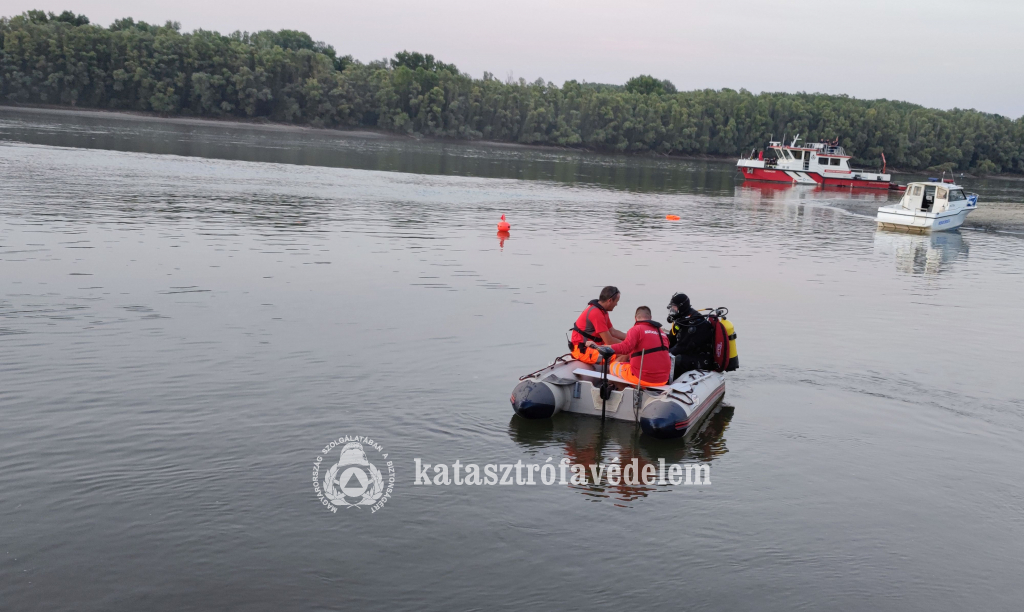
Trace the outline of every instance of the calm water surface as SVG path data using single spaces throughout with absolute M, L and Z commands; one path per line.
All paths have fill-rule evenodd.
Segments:
M 125 610 L 566 609 L 819 610 L 1018 610 L 1023 599 L 1024 499 L 1019 479 L 1024 453 L 1024 330 L 1024 239 L 977 232 L 914 236 L 875 231 L 873 220 L 829 206 L 851 196 L 872 205 L 887 194 L 845 195 L 736 185 L 730 165 L 400 140 L 377 137 L 10 112 L 0 117 L 0 608 L 14 610 Z M 727 405 L 692 444 L 646 441 L 631 428 L 568 415 L 545 423 L 514 419 L 507 398 L 518 377 L 564 352 L 564 333 L 587 300 L 611 282 L 624 294 L 612 320 L 625 329 L 636 305 L 651 305 L 660 316 L 673 291 L 686 291 L 697 305 L 727 305 L 737 328 L 742 369 L 728 376 Z M 415 456 L 429 463 L 628 459 L 711 462 L 714 485 L 706 487 L 414 487 Z M 394 498 L 381 510 L 324 511 L 312 490 L 311 467 L 324 444 L 345 434 L 370 436 L 384 445 L 399 467 Z M 503 212 L 513 225 L 510 239 L 498 240 L 494 226 Z

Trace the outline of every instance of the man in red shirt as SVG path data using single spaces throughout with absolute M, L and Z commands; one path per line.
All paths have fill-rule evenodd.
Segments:
M 588 306 L 578 318 L 572 329 L 572 335 L 570 341 L 570 348 L 573 358 L 588 364 L 597 364 L 601 358 L 596 348 L 588 348 L 587 344 L 592 343 L 596 346 L 609 345 L 625 339 L 626 334 L 616 329 L 611 325 L 609 314 L 617 305 L 621 296 L 619 290 L 613 286 L 605 286 L 601 292 L 598 299 L 589 301 Z
M 612 351 L 628 361 L 623 360 L 612 363 L 609 373 L 624 379 L 633 384 L 656 386 L 667 384 L 671 373 L 671 358 L 669 353 L 667 336 L 661 328 L 661 324 L 652 320 L 651 310 L 644 305 L 637 309 L 635 316 L 636 324 L 629 330 L 623 342 L 611 345 L 599 352 L 606 353 Z M 588 346 L 595 343 L 587 342 Z M 593 348 L 597 350 L 596 343 Z

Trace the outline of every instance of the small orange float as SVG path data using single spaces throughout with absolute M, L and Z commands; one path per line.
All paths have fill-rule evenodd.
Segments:
M 672 221 L 678 221 L 682 218 L 681 217 L 677 215 L 673 215 L 669 214 L 671 215 L 666 215 L 666 219 Z
M 510 224 L 505 220 L 505 216 L 503 213 L 501 216 L 501 221 L 497 224 L 497 228 L 499 232 L 508 232 L 510 229 Z

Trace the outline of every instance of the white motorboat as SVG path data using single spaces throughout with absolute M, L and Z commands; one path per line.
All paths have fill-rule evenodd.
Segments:
M 878 208 L 876 220 L 879 226 L 886 229 L 900 229 L 915 232 L 944 231 L 960 227 L 969 213 L 976 209 L 978 195 L 964 192 L 963 187 L 948 181 L 939 182 L 935 180 L 928 182 L 910 182 L 900 202 Z

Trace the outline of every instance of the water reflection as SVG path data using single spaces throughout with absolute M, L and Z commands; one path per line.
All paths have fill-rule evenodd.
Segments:
M 823 188 L 819 186 L 753 181 L 745 181 L 737 187 L 737 191 L 766 199 L 797 201 L 833 199 L 837 197 L 849 198 L 868 201 L 886 201 L 890 198 L 888 190 L 839 188 L 830 186 Z
M 874 249 L 877 254 L 893 257 L 900 272 L 917 275 L 932 275 L 947 271 L 960 256 L 966 259 L 969 251 L 969 244 L 958 230 L 928 234 L 914 234 L 890 230 L 879 230 L 875 232 Z
M 804 204 L 833 205 L 838 201 L 868 208 L 883 205 L 889 200 L 889 192 L 885 190 L 821 188 L 817 186 L 745 181 L 736 187 L 736 198 L 742 202 L 753 205 L 764 204 L 783 205 Z
M 662 459 L 666 466 L 688 462 L 710 462 L 728 452 L 725 435 L 734 413 L 734 406 L 723 404 L 719 410 L 709 418 L 700 432 L 686 440 L 658 440 L 642 435 L 638 427 L 633 424 L 616 421 L 604 421 L 591 417 L 562 413 L 551 419 L 529 420 L 514 416 L 509 423 L 509 434 L 512 440 L 529 452 L 551 454 L 568 458 L 571 463 L 587 466 L 588 485 L 569 485 L 597 501 L 607 499 L 617 502 L 632 502 L 646 497 L 652 492 L 670 489 L 674 485 L 629 485 L 622 483 L 611 485 L 606 482 L 595 484 L 589 470 L 591 465 L 617 463 L 625 467 L 637 459 L 639 469 L 652 464 L 657 470 Z
M 732 162 L 693 160 L 659 157 L 598 155 L 580 151 L 506 144 L 416 139 L 369 131 L 347 131 L 184 119 L 158 119 L 106 113 L 0 107 L 0 139 L 43 145 L 258 162 L 404 172 L 425 175 L 445 175 L 551 181 L 641 192 L 709 193 L 727 195 L 733 192 L 735 170 Z
M 510 233 L 507 231 L 497 231 L 497 237 L 499 240 L 499 246 L 503 251 L 504 241 L 510 238 Z

